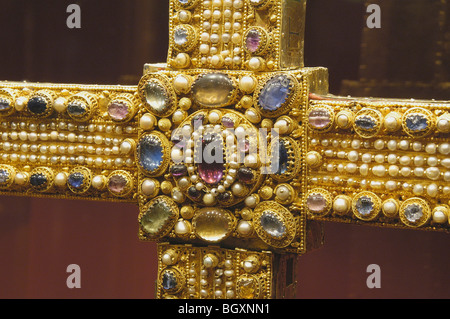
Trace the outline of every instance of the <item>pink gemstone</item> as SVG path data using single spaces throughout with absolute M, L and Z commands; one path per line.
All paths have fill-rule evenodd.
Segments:
M 307 201 L 307 205 L 309 210 L 312 212 L 320 213 L 321 212 L 327 207 L 327 202 L 323 195 L 319 194 L 312 194 L 308 197 Z
M 122 121 L 126 119 L 128 117 L 129 113 L 129 109 L 126 103 L 120 102 L 112 102 L 108 107 L 108 113 L 112 119 L 118 121 Z
M 256 30 L 250 30 L 247 35 L 246 40 L 246 48 L 247 48 L 249 52 L 254 53 L 259 49 L 261 41 L 261 37 L 260 33 Z
M 223 177 L 224 165 L 221 163 L 212 163 L 210 164 L 204 163 L 198 165 L 198 170 L 200 178 L 206 183 L 210 185 L 214 185 L 219 183 Z
M 309 122 L 311 126 L 317 129 L 321 129 L 325 128 L 330 124 L 331 120 L 331 116 L 328 110 L 321 108 L 317 108 L 319 109 L 314 109 L 310 112 L 309 117 Z
M 127 181 L 123 176 L 119 175 L 113 175 L 109 180 L 108 187 L 110 191 L 114 193 L 119 194 L 123 193 L 127 185 Z

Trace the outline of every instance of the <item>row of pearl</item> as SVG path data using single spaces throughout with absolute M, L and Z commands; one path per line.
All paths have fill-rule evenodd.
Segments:
M 1 139 L 4 141 L 26 141 L 35 142 L 39 140 L 44 141 L 53 141 L 75 143 L 85 143 L 99 145 L 105 144 L 106 145 L 114 145 L 116 146 L 122 144 L 124 139 L 116 138 L 105 137 L 101 135 L 86 135 L 82 134 L 68 133 L 68 134 L 56 131 L 52 131 L 49 133 L 39 133 L 22 131 L 20 132 L 12 131 L 14 132 L 3 132 L 1 135 Z
M 130 167 L 135 167 L 136 164 L 133 158 L 126 158 L 118 157 L 113 159 L 109 158 L 96 157 L 96 158 L 91 157 L 79 156 L 56 156 L 36 155 L 32 154 L 30 155 L 18 154 L 14 153 L 12 154 L 1 154 L 1 160 L 6 163 L 7 162 L 17 163 L 18 162 L 26 164 L 27 163 L 38 163 L 42 165 L 69 164 L 75 164 L 92 166 L 112 168 L 113 167 L 121 167 L 125 166 Z
M 13 122 L 3 121 L 1 124 L 1 128 L 4 129 L 19 130 L 17 129 L 25 130 L 28 128 L 31 132 L 35 132 L 39 131 L 44 132 L 48 130 L 63 130 L 85 132 L 95 132 L 113 134 L 113 133 L 120 134 L 126 133 L 127 134 L 132 134 L 136 132 L 136 129 L 132 126 L 109 125 L 95 124 L 84 125 L 82 124 L 78 125 L 73 123 L 59 122 L 52 122 L 48 124 L 41 123 L 41 124 L 22 122 L 17 123 Z
M 320 140 L 315 138 L 310 141 L 311 146 L 322 146 L 327 147 L 331 146 L 337 148 L 350 148 L 357 150 L 363 147 L 367 149 L 373 148 L 377 150 L 381 150 L 386 149 L 392 151 L 398 150 L 407 151 L 409 150 L 417 152 L 425 152 L 429 154 L 434 154 L 439 153 L 445 155 L 450 154 L 450 144 L 446 142 L 440 144 L 438 143 L 429 143 L 425 145 L 418 141 L 399 140 L 401 141 L 391 140 L 387 141 L 380 139 L 373 141 L 362 141 L 358 139 L 350 140 L 324 139 Z
M 242 40 L 242 25 L 240 21 L 244 18 L 240 10 L 243 8 L 244 4 L 242 0 L 230 1 L 211 1 L 207 0 L 202 2 L 205 9 L 202 14 L 202 18 L 204 19 L 202 32 L 200 36 L 201 43 L 199 47 L 199 52 L 204 55 L 201 59 L 202 65 L 210 64 L 219 66 L 222 60 L 227 65 L 233 64 L 238 65 L 242 64 L 242 59 L 241 55 L 242 51 L 240 47 Z M 227 46 L 230 42 L 234 44 L 232 52 L 226 48 L 220 52 L 216 45 L 221 42 Z M 222 18 L 224 24 L 220 23 Z M 223 31 L 221 35 L 218 34 Z
M 388 175 L 392 177 L 396 177 L 400 175 L 404 177 L 409 177 L 412 173 L 417 177 L 426 177 L 431 180 L 437 180 L 442 177 L 445 182 L 450 182 L 450 171 L 442 171 L 436 167 L 430 167 L 426 169 L 419 167 L 412 169 L 407 166 L 401 168 L 396 165 L 390 165 L 387 167 L 383 165 L 376 165 L 370 168 L 368 164 L 363 164 L 359 166 L 353 163 L 343 164 L 330 164 L 332 163 L 323 165 L 328 172 L 333 172 L 336 170 L 340 173 L 344 173 L 353 174 L 359 172 L 363 176 L 367 176 L 370 172 L 374 175 L 379 177 L 383 177 Z
M 386 155 L 384 154 L 359 153 L 354 151 L 347 153 L 343 151 L 335 152 L 331 150 L 325 150 L 324 155 L 329 158 L 336 158 L 341 159 L 348 160 L 353 163 L 361 160 L 364 164 L 368 164 L 372 162 L 380 164 L 387 163 L 393 165 L 398 163 L 403 166 L 407 166 L 412 164 L 417 167 L 421 167 L 425 165 L 432 167 L 440 166 L 441 165 L 446 168 L 450 168 L 450 157 L 448 157 L 441 159 L 435 156 L 425 157 L 421 155 L 414 156 L 391 154 Z
M 99 146 L 95 147 L 91 145 L 81 145 L 83 144 L 74 145 L 48 144 L 36 144 L 0 142 L 0 149 L 7 151 L 19 151 L 24 153 L 28 152 L 46 154 L 71 154 L 69 155 L 84 153 L 88 154 L 107 155 L 107 156 L 114 155 L 130 155 L 134 149 L 133 143 L 128 140 L 121 141 L 117 139 L 114 139 L 112 147 L 101 147 Z
M 333 184 L 340 187 L 342 184 L 346 184 L 350 187 L 359 187 L 364 189 L 369 187 L 375 190 L 380 190 L 384 189 L 388 191 L 393 191 L 402 190 L 410 192 L 414 192 L 414 194 L 421 195 L 426 194 L 432 197 L 436 197 L 440 194 L 446 196 L 450 195 L 450 186 L 440 186 L 436 183 L 432 183 L 427 185 L 420 183 L 412 183 L 397 181 L 379 181 L 362 179 L 358 180 L 354 178 L 350 178 L 346 179 L 338 176 L 334 177 L 326 176 L 319 177 L 315 176 L 309 178 L 309 182 L 316 185 Z

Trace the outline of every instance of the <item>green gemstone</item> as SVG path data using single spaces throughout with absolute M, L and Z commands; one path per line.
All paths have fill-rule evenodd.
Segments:
M 140 222 L 143 228 L 149 235 L 154 236 L 158 235 L 160 233 L 165 230 L 166 226 L 171 219 L 174 213 L 170 206 L 163 200 L 159 200 L 150 205 L 147 210 L 142 217 Z

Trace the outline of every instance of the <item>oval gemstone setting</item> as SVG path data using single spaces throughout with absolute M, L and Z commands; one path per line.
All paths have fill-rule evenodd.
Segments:
M 210 242 L 218 242 L 225 239 L 231 233 L 233 220 L 232 215 L 226 210 L 221 209 L 217 208 L 203 208 L 198 211 L 195 216 L 193 220 L 194 231 L 198 237 L 205 241 Z
M 159 83 L 155 81 L 149 81 L 145 86 L 145 96 L 147 104 L 150 108 L 150 110 L 159 115 L 164 113 L 169 110 L 170 106 L 170 101 L 169 96 L 164 86 Z
M 332 123 L 332 118 L 330 113 L 327 109 L 323 108 L 313 108 L 309 114 L 308 118 L 310 126 L 315 129 L 319 130 L 323 130 L 329 128 Z
M 165 196 L 161 196 L 156 198 L 143 207 L 140 219 L 140 224 L 142 229 L 147 237 L 152 238 L 160 238 L 164 236 L 171 231 L 175 223 L 178 218 L 179 213 L 176 205 L 173 200 Z
M 159 174 L 164 165 L 166 157 L 165 154 L 165 148 L 162 141 L 160 137 L 152 134 L 148 134 L 141 138 L 137 146 L 137 156 L 140 167 L 146 172 L 150 174 Z
M 290 77 L 286 75 L 282 74 L 281 75 L 277 75 L 268 80 L 262 89 L 259 95 L 258 103 L 262 110 L 271 112 L 276 111 L 282 107 L 288 100 L 291 94 L 291 89 L 292 81 Z
M 406 118 L 405 122 L 406 126 L 410 131 L 415 133 L 425 131 L 428 129 L 429 123 L 428 119 L 424 114 L 420 114 L 416 113 L 417 114 L 409 114 Z
M 232 81 L 229 76 L 223 73 L 209 73 L 202 75 L 200 75 L 194 83 L 191 90 L 194 101 L 201 106 L 210 108 L 215 107 L 223 107 L 228 105 L 231 103 L 234 90 L 234 86 Z
M 36 96 L 31 98 L 28 102 L 27 107 L 30 112 L 36 115 L 42 115 L 46 113 L 48 105 L 47 101 L 43 97 L 39 96 Z
M 260 223 L 264 231 L 269 235 L 274 238 L 278 239 L 283 238 L 286 234 L 286 227 L 283 222 L 277 215 L 277 214 L 271 211 L 266 211 L 264 212 L 263 212 L 260 218 Z

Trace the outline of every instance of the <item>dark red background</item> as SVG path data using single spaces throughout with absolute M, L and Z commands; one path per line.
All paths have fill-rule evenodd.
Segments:
M 1 197 L 0 202 L 0 298 L 153 298 L 157 264 L 155 244 L 139 242 L 137 238 L 137 218 L 138 210 L 137 205 L 90 202 Z M 165 61 L 168 29 L 167 2 L 163 0 L 86 0 L 74 1 L 52 0 L 0 0 L 0 79 L 100 84 L 137 84 L 144 63 Z M 450 265 L 448 250 L 450 239 L 447 234 L 405 230 L 382 229 L 339 224 L 325 224 L 326 243 L 323 248 L 300 258 L 298 268 L 298 298 L 450 298 L 448 269 Z M 365 7 L 362 1 L 338 0 L 311 0 L 308 7 L 306 46 L 306 66 L 327 66 L 330 71 L 331 93 L 339 94 L 341 80 L 357 79 L 362 29 L 364 21 Z M 82 9 L 82 27 L 79 31 L 66 28 L 66 7 L 72 3 L 78 3 Z M 368 289 L 366 267 L 372 263 L 381 266 L 381 289 Z M 81 289 L 68 289 L 66 267 L 71 264 L 78 264 L 81 268 Z

